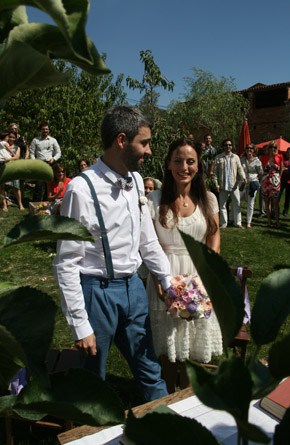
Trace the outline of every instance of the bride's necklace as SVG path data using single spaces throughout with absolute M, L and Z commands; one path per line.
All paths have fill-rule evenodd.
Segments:
M 182 202 L 181 202 L 181 206 L 186 208 L 187 206 L 188 208 L 189 204 L 184 198 Z M 181 201 L 181 199 L 179 200 Z

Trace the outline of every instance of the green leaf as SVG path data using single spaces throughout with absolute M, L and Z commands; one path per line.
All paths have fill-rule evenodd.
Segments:
M 195 445 L 218 445 L 217 439 L 213 436 L 211 432 L 195 420 L 173 414 L 149 413 L 141 418 L 137 418 L 129 411 L 125 426 L 125 434 L 134 444 L 139 445 L 153 444 L 156 445 L 182 445 L 191 443 Z
M 5 396 L 1 396 L 0 399 L 0 417 L 3 417 L 12 414 L 14 405 L 17 399 L 17 396 L 13 395 L 9 395 Z
M 11 0 L 8 2 L 1 2 L 3 3 L 0 7 L 0 13 L 6 10 L 15 8 L 19 5 L 24 4 L 37 8 L 48 14 L 55 22 L 62 36 L 67 47 L 69 46 L 79 57 L 92 63 L 91 56 L 87 43 L 85 31 L 85 27 L 89 8 L 89 0 L 29 0 L 25 1 L 17 0 Z M 25 32 L 22 37 L 25 38 Z
M 289 355 L 290 347 L 290 335 L 286 335 L 281 341 L 275 342 L 272 346 L 269 351 L 269 369 L 272 375 L 276 378 L 280 380 L 285 377 L 290 376 L 290 353 Z
M 274 341 L 282 324 L 290 312 L 290 269 L 282 269 L 272 273 L 264 279 L 257 293 L 252 311 L 251 326 L 251 334 L 253 339 L 257 345 L 263 345 Z
M 13 28 L 13 27 L 21 24 L 28 23 L 28 17 L 26 12 L 26 8 L 23 6 L 19 6 L 14 9 L 10 9 L 2 10 L 1 9 L 4 5 L 3 6 L 3 1 L 0 7 L 0 24 L 1 22 L 0 31 L 0 42 L 4 41 L 7 37 L 9 33 Z
M 20 1 L 13 0 L 0 3 L 0 18 L 2 22 L 0 52 L 0 96 L 2 100 L 20 91 L 30 88 L 45 87 L 67 81 L 67 76 L 55 70 L 50 58 L 58 58 L 63 59 L 95 75 L 101 75 L 110 73 L 92 41 L 86 36 L 85 27 L 89 5 L 88 0 L 72 0 Z M 48 14 L 55 20 L 57 26 L 46 24 L 28 23 L 25 9 L 19 7 L 23 3 L 36 7 Z
M 290 408 L 288 408 L 285 413 L 281 422 L 277 424 L 274 435 L 273 440 L 273 444 L 276 445 L 285 445 L 290 443 Z
M 86 37 L 85 46 L 89 52 L 86 57 L 81 56 L 79 52 L 75 51 L 73 47 L 67 44 L 67 42 L 60 29 L 50 24 L 34 23 L 28 23 L 16 27 L 10 32 L 6 50 L 8 51 L 13 44 L 19 42 L 30 46 L 35 50 L 43 55 L 50 55 L 54 58 L 66 60 L 80 67 L 80 65 L 93 74 L 98 75 L 103 74 L 107 74 L 111 71 L 106 66 L 99 54 L 96 48 L 90 39 Z
M 21 286 L 14 284 L 16 283 L 8 282 L 0 282 L 0 294 L 3 293 L 8 292 L 13 289 L 16 289 Z
M 269 371 L 269 367 L 264 365 L 258 360 L 251 360 L 248 365 L 249 372 L 250 372 L 253 383 L 252 399 L 256 399 L 261 398 L 268 394 L 271 390 L 275 388 L 279 382 L 278 382 Z
M 25 354 L 29 369 L 35 375 L 42 380 L 44 384 L 47 383 L 47 372 L 45 364 L 46 357 L 51 344 L 54 326 L 54 320 L 56 312 L 56 305 L 49 296 L 35 289 L 28 287 L 19 287 L 18 289 L 5 293 L 0 293 L 0 324 L 6 328 L 20 345 Z M 19 350 L 13 349 L 13 353 L 17 354 Z
M 0 170 L 0 184 L 17 179 L 30 180 L 35 180 L 52 181 L 53 177 L 53 171 L 51 167 L 46 163 L 40 160 L 16 160 L 5 163 L 3 167 Z
M 66 82 L 67 78 L 64 74 L 60 73 L 56 70 L 48 57 L 40 53 L 25 43 L 19 42 L 14 42 L 9 48 L 4 50 L 0 55 L 0 99 L 2 100 L 11 96 L 22 90 L 43 87 Z M 7 76 L 7 72 L 9 72 L 9 76 Z
M 12 229 L 4 239 L 4 245 L 5 247 L 26 242 L 45 240 L 55 241 L 58 240 L 78 240 L 94 242 L 94 238 L 88 230 L 79 222 L 71 218 L 57 215 L 35 215 L 26 219 Z
M 32 419 L 36 416 L 45 415 L 49 414 L 59 418 L 69 419 L 76 422 L 89 425 L 97 425 L 116 424 L 124 422 L 124 411 L 120 400 L 113 390 L 102 380 L 93 373 L 82 369 L 70 369 L 68 372 L 52 374 L 50 376 L 50 389 L 45 389 L 39 385 L 37 381 L 32 381 L 23 389 L 18 398 L 17 403 L 14 408 L 15 412 L 22 417 Z
M 90 59 L 90 52 L 86 45 L 86 40 L 85 27 L 89 10 L 89 0 L 48 0 L 42 1 L 36 0 L 29 3 L 51 16 L 65 38 L 67 43 L 71 45 L 75 52 L 79 54 L 84 59 Z
M 9 382 L 20 369 L 26 365 L 26 358 L 23 350 L 20 345 L 9 331 L 5 327 L 0 325 L 0 361 L 1 365 L 0 370 L 0 385 L 3 387 L 8 388 Z
M 213 408 L 227 411 L 235 417 L 247 421 L 249 405 L 251 400 L 252 388 L 252 383 L 249 371 L 244 365 L 242 361 L 239 357 L 234 357 L 222 362 L 216 374 L 209 373 L 200 366 L 187 362 L 187 372 L 192 386 L 196 395 L 204 404 Z
M 244 302 L 240 287 L 237 283 L 225 260 L 202 243 L 196 241 L 190 236 L 180 231 L 181 235 L 192 260 L 201 279 L 211 300 L 222 331 L 224 348 L 228 347 L 234 337 L 242 326 L 244 314 Z
M 244 421 L 240 419 L 235 419 L 236 421 L 240 436 L 246 439 L 246 440 L 250 440 L 254 442 L 258 442 L 260 444 L 267 444 L 271 442 L 271 440 L 269 436 L 259 427 L 246 421 Z

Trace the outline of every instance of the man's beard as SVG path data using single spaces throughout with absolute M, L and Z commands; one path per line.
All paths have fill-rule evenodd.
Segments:
M 123 153 L 123 162 L 126 167 L 127 167 L 128 171 L 138 171 L 141 169 L 143 162 L 140 162 L 141 156 L 135 152 L 135 151 L 134 147 L 130 144 L 128 144 L 125 149 Z

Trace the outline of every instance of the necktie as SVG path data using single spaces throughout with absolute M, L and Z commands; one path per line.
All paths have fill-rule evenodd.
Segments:
M 132 177 L 121 177 L 116 181 L 116 185 L 120 188 L 128 191 L 131 190 L 132 190 L 133 186 Z

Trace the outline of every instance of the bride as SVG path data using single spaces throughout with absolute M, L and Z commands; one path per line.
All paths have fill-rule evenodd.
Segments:
M 171 143 L 165 161 L 164 176 L 161 190 L 156 190 L 147 196 L 152 218 L 154 222 L 159 241 L 168 257 L 171 267 L 171 275 L 188 274 L 197 275 L 195 267 L 183 242 L 178 229 L 190 235 L 196 240 L 204 243 L 219 254 L 220 248 L 219 213 L 217 200 L 214 194 L 206 190 L 203 178 L 202 164 L 200 160 L 201 150 L 196 147 L 192 139 L 182 138 Z M 216 317 L 213 311 L 210 317 L 189 321 L 179 318 L 172 318 L 166 311 L 161 289 L 150 274 L 147 281 L 147 291 L 149 298 L 150 315 L 155 351 L 160 360 L 168 391 L 172 393 L 176 390 L 177 377 L 179 376 L 178 387 L 185 388 L 188 384 L 185 366 L 185 360 L 191 359 L 203 362 L 209 362 L 213 355 L 222 355 L 222 338 L 220 328 Z

